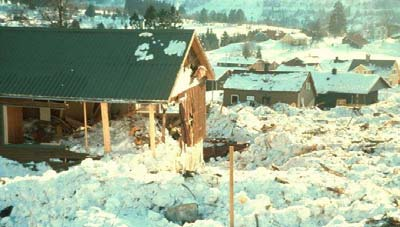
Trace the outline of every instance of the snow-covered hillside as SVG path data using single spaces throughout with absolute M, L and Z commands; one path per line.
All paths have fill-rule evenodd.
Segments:
M 355 49 L 346 44 L 341 44 L 341 38 L 327 38 L 322 42 L 320 42 L 311 46 L 306 46 L 296 47 L 285 44 L 280 41 L 270 40 L 255 44 L 261 48 L 262 59 L 271 62 L 275 61 L 279 63 L 290 60 L 296 57 L 305 60 L 312 58 L 312 60 L 320 63 L 321 69 L 323 71 L 331 71 L 333 67 L 332 63 L 336 56 L 343 60 L 350 60 L 342 64 L 333 66 L 341 71 L 347 71 L 352 59 L 364 59 L 366 54 L 370 54 L 372 59 L 396 59 L 400 62 L 400 42 L 389 38 L 390 39 L 376 41 L 364 46 L 362 49 Z M 222 60 L 242 58 L 242 49 L 243 43 L 236 43 L 211 51 L 207 52 L 209 59 L 218 73 L 217 77 L 221 76 L 230 67 L 216 67 L 217 63 Z
M 301 28 L 306 26 L 311 22 L 319 19 L 325 27 L 328 22 L 328 17 L 333 8 L 333 6 L 337 0 L 328 0 L 324 1 L 316 0 L 239 0 L 232 1 L 228 0 L 220 0 L 216 1 L 208 0 L 186 0 L 183 4 L 189 13 L 194 13 L 199 12 L 204 8 L 210 11 L 229 13 L 230 9 L 242 9 L 249 21 L 266 21 L 270 24 L 276 24 L 287 27 Z M 400 21 L 397 15 L 400 11 L 400 5 L 394 0 L 342 0 L 345 10 L 348 22 L 348 29 L 355 31 L 363 31 L 376 28 L 379 23 L 385 20 L 385 15 L 391 17 L 395 20 Z
M 209 137 L 225 137 L 250 141 L 250 148 L 241 154 L 235 153 L 235 226 L 272 226 L 377 226 L 399 222 L 400 186 L 400 101 L 399 88 L 381 93 L 382 102 L 374 105 L 363 107 L 358 111 L 342 107 L 326 111 L 315 109 L 299 109 L 281 104 L 275 105 L 273 109 L 266 107 L 252 107 L 241 105 L 229 108 L 212 105 L 208 119 Z M 193 177 L 185 177 L 167 169 L 173 161 L 163 155 L 172 152 L 173 142 L 157 147 L 158 157 L 155 161 L 147 148 L 136 150 L 126 145 L 126 141 L 121 141 L 121 146 L 128 149 L 124 152 L 115 152 L 99 161 L 86 160 L 80 165 L 59 174 L 51 170 L 33 174 L 31 170 L 15 164 L 0 158 L 0 209 L 13 205 L 11 216 L 0 219 L 0 225 L 5 227 L 18 226 L 155 226 L 170 227 L 181 226 L 168 221 L 164 216 L 167 207 L 193 202 L 199 205 L 201 220 L 183 226 L 228 226 L 228 163 L 226 158 L 213 159 Z M 122 129 L 120 133 L 113 134 L 113 140 L 126 135 Z M 101 132 L 100 126 L 92 131 L 92 137 Z M 3 172 L 5 168 L 19 169 L 15 172 Z

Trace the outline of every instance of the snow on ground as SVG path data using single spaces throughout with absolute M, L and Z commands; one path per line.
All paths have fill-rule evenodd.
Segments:
M 334 60 L 337 57 L 342 60 L 360 59 L 364 59 L 367 54 L 371 54 L 371 59 L 392 59 L 394 58 L 400 60 L 400 43 L 396 42 L 392 39 L 381 40 L 373 42 L 365 46 L 361 49 L 355 49 L 346 44 L 341 44 L 341 38 L 325 38 L 324 41 L 311 46 L 304 46 L 296 47 L 285 44 L 280 41 L 270 40 L 256 44 L 261 47 L 261 50 L 263 59 L 271 62 L 275 61 L 279 63 L 283 61 L 287 61 L 295 57 L 299 57 L 301 59 L 306 59 L 312 56 L 316 56 L 321 62 L 321 66 L 328 65 L 330 61 Z M 236 43 L 211 51 L 207 52 L 209 58 L 211 62 L 216 63 L 222 59 L 225 61 L 228 57 L 235 58 L 242 55 L 242 47 L 243 43 Z M 332 69 L 328 69 L 329 72 Z
M 272 107 L 252 107 L 241 105 L 227 108 L 212 104 L 207 122 L 209 137 L 222 137 L 250 141 L 250 149 L 240 154 L 235 152 L 235 226 L 256 226 L 256 220 L 259 226 L 364 226 L 368 223 L 377 227 L 376 220 L 399 220 L 400 176 L 400 88 L 383 91 L 382 102 L 361 108 L 360 112 L 355 112 L 349 108 L 339 107 L 326 111 L 315 109 L 298 109 L 280 103 Z M 228 226 L 228 158 L 211 159 L 195 176 L 186 178 L 170 170 L 177 143 L 171 139 L 164 145 L 158 145 L 156 160 L 152 158 L 147 146 L 133 150 L 121 138 L 121 147 L 98 161 L 84 160 L 81 165 L 60 173 L 50 170 L 35 176 L 25 176 L 6 179 L 0 187 L 0 207 L 14 206 L 11 216 L 0 220 L 0 226 L 181 226 L 165 220 L 164 213 L 167 207 L 192 202 L 199 204 L 201 220 L 183 226 Z M 126 120 L 112 123 L 112 138 L 126 137 Z M 92 128 L 91 141 L 98 138 L 100 129 Z M 9 162 L 0 158 L 0 170 L 6 168 Z M 73 144 L 83 142 L 70 139 Z
M 222 23 L 214 23 L 202 24 L 195 21 L 189 20 L 185 20 L 185 23 L 183 24 L 183 28 L 188 29 L 195 29 L 198 34 L 202 34 L 206 33 L 209 28 L 216 34 L 218 38 L 221 38 L 223 33 L 226 31 L 228 35 L 232 36 L 236 34 L 247 34 L 249 31 L 260 30 L 264 31 L 269 29 L 272 30 L 276 30 L 281 31 L 287 33 L 297 33 L 301 31 L 298 29 L 294 29 L 267 25 L 257 24 L 242 24 L 242 25 Z
M 22 164 L 19 163 L 11 160 L 6 159 L 0 156 L 0 178 L 3 177 L 11 178 L 19 176 L 32 175 L 41 175 L 48 170 L 52 168 L 43 163 L 37 164 L 32 163 Z

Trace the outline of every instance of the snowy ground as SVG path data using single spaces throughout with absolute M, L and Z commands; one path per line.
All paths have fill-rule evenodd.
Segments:
M 228 108 L 212 105 L 208 119 L 208 133 L 210 137 L 224 137 L 250 141 L 251 146 L 245 153 L 235 153 L 235 226 L 256 226 L 256 219 L 259 226 L 364 226 L 368 223 L 372 226 L 379 226 L 375 220 L 400 220 L 400 182 L 400 88 L 384 92 L 380 103 L 362 108 L 359 113 L 343 107 L 325 111 L 314 109 L 297 109 L 280 103 L 273 108 L 238 106 Z M 121 130 L 112 132 L 113 140 L 120 143 L 112 154 L 99 161 L 85 160 L 82 164 L 62 173 L 57 173 L 40 165 L 39 172 L 0 158 L 0 209 L 10 205 L 14 206 L 11 216 L 0 220 L 1 226 L 180 226 L 164 219 L 165 209 L 170 206 L 194 202 L 198 204 L 202 220 L 184 226 L 228 226 L 228 163 L 226 158 L 219 158 L 208 163 L 193 177 L 185 178 L 172 170 L 175 164 L 173 157 L 176 151 L 176 143 L 169 139 L 167 144 L 158 146 L 156 159 L 152 158 L 147 147 L 137 148 L 130 147 L 128 142 L 118 138 L 127 135 Z M 93 139 L 101 129 L 94 128 L 91 132 Z M 112 128 L 125 128 L 115 122 Z

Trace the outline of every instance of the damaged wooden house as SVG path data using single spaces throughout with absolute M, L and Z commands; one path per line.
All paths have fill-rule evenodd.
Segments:
M 309 107 L 315 105 L 316 92 L 311 74 L 308 72 L 263 72 L 241 71 L 231 71 L 223 86 L 224 90 L 223 105 L 226 106 L 235 105 L 239 103 L 245 103 L 252 106 L 257 105 L 264 105 L 271 106 L 277 103 L 286 103 L 298 107 Z
M 205 81 L 214 79 L 214 74 L 194 30 L 78 30 L 35 28 L 0 28 L 0 102 L 2 110 L 0 114 L 1 119 L 0 136 L 0 155 L 9 156 L 30 148 L 37 151 L 46 148 L 57 150 L 60 144 L 53 142 L 65 135 L 65 130 L 59 126 L 66 122 L 82 122 L 85 133 L 86 147 L 88 122 L 102 122 L 105 152 L 111 152 L 112 148 L 109 125 L 109 117 L 120 116 L 139 110 L 149 115 L 149 132 L 150 148 L 155 152 L 155 115 L 159 115 L 162 120 L 162 131 L 165 135 L 166 105 L 176 103 L 179 107 L 182 147 L 193 152 L 192 160 L 199 160 L 202 156 L 202 144 L 206 128 Z M 28 125 L 23 125 L 25 121 L 33 118 L 43 123 L 47 122 L 49 127 L 35 131 L 32 127 L 28 136 L 26 132 Z

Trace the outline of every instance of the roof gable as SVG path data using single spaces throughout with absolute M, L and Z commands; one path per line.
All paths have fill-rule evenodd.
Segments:
M 370 69 L 373 69 L 380 68 L 379 72 L 380 71 L 383 69 L 391 70 L 396 61 L 397 60 L 377 60 L 357 59 L 353 59 L 351 63 L 349 68 L 348 71 L 350 71 L 354 70 L 357 66 L 362 65 Z
M 33 28 L 0 28 L 0 91 L 0 96 L 7 97 L 15 97 L 69 100 L 106 101 L 114 102 L 123 101 L 167 101 L 177 76 L 189 49 L 189 45 L 194 37 L 194 30 L 80 30 Z

